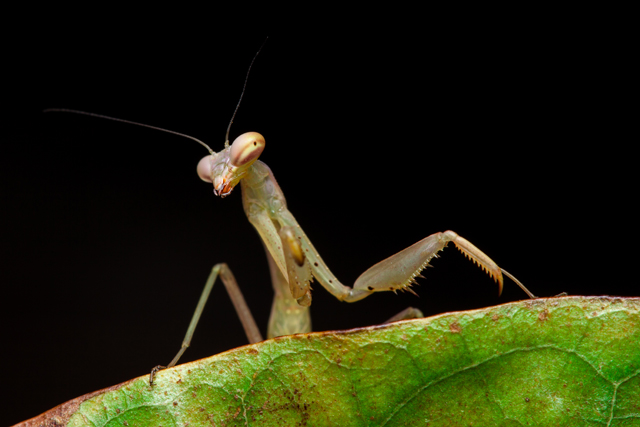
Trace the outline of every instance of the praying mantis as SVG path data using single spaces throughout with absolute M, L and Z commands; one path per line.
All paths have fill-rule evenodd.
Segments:
M 258 159 L 265 148 L 265 138 L 257 132 L 248 132 L 238 136 L 231 145 L 228 139 L 230 123 L 223 151 L 216 153 L 200 140 L 190 137 L 208 149 L 210 154 L 198 162 L 197 173 L 203 181 L 213 184 L 213 194 L 222 198 L 229 196 L 237 185 L 241 185 L 243 208 L 248 219 L 258 232 L 265 248 L 274 292 L 274 296 L 267 334 L 269 338 L 311 331 L 311 321 L 308 309 L 312 302 L 311 284 L 314 280 L 340 301 L 357 302 L 377 292 L 407 291 L 417 295 L 411 286 L 418 284 L 416 278 L 425 278 L 421 273 L 448 243 L 452 243 L 497 282 L 501 294 L 503 285 L 503 276 L 507 276 L 524 290 L 530 298 L 536 298 L 520 282 L 469 241 L 450 230 L 429 235 L 416 243 L 369 268 L 357 279 L 352 287 L 342 284 L 329 269 L 288 208 L 284 194 L 269 167 Z M 214 266 L 204 289 L 180 350 L 168 365 L 154 368 L 150 377 L 150 385 L 157 370 L 174 366 L 188 347 L 212 288 L 219 276 L 227 290 L 250 343 L 262 341 L 262 337 L 233 274 L 226 263 L 219 263 Z M 392 321 L 422 316 L 419 310 L 410 308 L 387 320 Z M 69 110 L 56 110 L 90 115 L 133 124 L 142 124 L 100 115 Z M 159 130 L 166 130 L 147 125 L 141 125 Z
M 377 292 L 406 291 L 416 294 L 411 287 L 417 283 L 417 278 L 423 278 L 422 272 L 448 243 L 452 243 L 497 282 L 501 294 L 505 275 L 516 283 L 532 298 L 536 297 L 515 278 L 469 241 L 450 230 L 429 235 L 416 243 L 369 268 L 357 279 L 352 287 L 342 284 L 325 263 L 288 208 L 285 197 L 270 168 L 258 159 L 265 148 L 265 138 L 257 132 L 246 132 L 230 143 L 228 137 L 233 117 L 229 125 L 223 151 L 216 152 L 200 140 L 187 136 L 204 146 L 211 153 L 200 161 L 197 168 L 198 175 L 203 181 L 213 184 L 213 194 L 222 198 L 229 196 L 237 185 L 241 186 L 243 208 L 246 216 L 260 236 L 266 252 L 274 294 L 267 334 L 268 338 L 311 331 L 311 321 L 308 309 L 312 302 L 311 284 L 314 280 L 340 301 L 357 302 Z M 214 266 L 179 351 L 168 365 L 154 368 L 150 377 L 150 385 L 157 371 L 175 365 L 189 345 L 213 285 L 220 278 L 230 296 L 250 343 L 258 342 L 263 339 L 228 264 L 220 263 Z M 410 308 L 387 320 L 392 321 L 421 316 L 420 310 Z M 156 127 L 100 115 L 69 110 L 58 110 L 90 115 L 166 131 Z
M 376 292 L 389 291 L 408 291 L 415 294 L 411 287 L 416 281 L 431 260 L 451 242 L 462 252 L 490 275 L 498 283 L 501 294 L 504 275 L 516 282 L 531 298 L 535 298 L 523 285 L 470 242 L 451 230 L 430 235 L 411 246 L 374 265 L 363 273 L 351 287 L 344 285 L 333 275 L 292 214 L 287 208 L 285 197 L 268 165 L 257 160 L 265 147 L 265 138 L 257 132 L 249 132 L 238 136 L 230 146 L 227 140 L 223 151 L 216 153 L 210 149 L 210 155 L 202 159 L 198 165 L 198 174 L 202 180 L 213 184 L 213 191 L 216 196 L 227 197 L 241 181 L 243 206 L 250 223 L 256 228 L 265 247 L 275 294 L 267 336 L 271 337 L 311 331 L 311 325 L 308 308 L 311 304 L 311 283 L 314 278 L 337 299 L 347 302 L 357 302 Z M 219 273 L 229 293 L 251 343 L 262 339 L 247 309 L 236 282 L 226 264 L 216 264 L 203 294 L 205 300 Z M 169 366 L 173 366 L 189 343 L 203 303 L 202 299 L 181 350 Z

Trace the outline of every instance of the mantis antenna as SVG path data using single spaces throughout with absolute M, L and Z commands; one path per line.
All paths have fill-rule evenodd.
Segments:
M 250 64 L 246 74 L 245 79 L 240 97 L 228 126 L 225 138 L 225 148 L 229 147 L 229 135 L 231 126 L 238 110 L 244 94 L 246 87 L 250 71 L 255 60 L 268 40 L 268 35 L 254 56 Z
M 197 142 L 203 146 L 208 150 L 211 155 L 216 153 L 206 144 L 200 140 L 192 136 L 162 128 L 137 122 L 127 120 L 83 111 L 70 109 L 58 108 L 52 108 L 43 110 L 44 113 L 51 112 L 62 112 L 78 114 L 125 123 L 144 127 L 168 133 L 187 138 Z
M 189 135 L 150 125 L 114 117 L 72 109 L 58 108 L 51 108 L 43 110 L 44 113 L 51 112 L 63 112 L 83 115 L 115 121 L 148 128 L 187 138 L 196 142 L 203 146 L 213 155 L 215 153 L 207 144 L 200 140 Z M 253 64 L 258 55 L 268 40 L 268 36 L 262 44 L 254 56 L 249 66 L 245 79 L 240 97 L 228 126 L 225 138 L 225 148 L 229 147 L 229 137 L 230 129 L 239 107 L 246 89 L 248 78 Z

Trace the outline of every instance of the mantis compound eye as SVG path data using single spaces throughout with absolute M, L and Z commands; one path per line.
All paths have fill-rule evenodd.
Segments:
M 213 156 L 209 155 L 200 160 L 197 166 L 197 172 L 199 177 L 204 181 L 210 183 L 212 182 L 212 170 Z
M 232 144 L 230 148 L 229 160 L 232 165 L 237 167 L 244 166 L 248 166 L 255 161 L 259 157 L 263 150 L 265 145 L 265 140 L 263 136 L 256 132 L 247 132 L 237 137 Z

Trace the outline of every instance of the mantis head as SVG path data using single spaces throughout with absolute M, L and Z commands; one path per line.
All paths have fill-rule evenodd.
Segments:
M 256 132 L 247 132 L 237 137 L 232 144 L 219 153 L 214 153 L 201 159 L 197 167 L 197 171 L 200 178 L 206 182 L 213 183 L 214 189 L 214 194 L 223 197 L 229 195 L 233 189 L 247 173 L 253 162 L 255 162 L 262 152 L 265 145 L 265 140 L 263 136 Z

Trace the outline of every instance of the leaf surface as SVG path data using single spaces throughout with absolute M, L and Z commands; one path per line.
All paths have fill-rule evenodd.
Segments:
M 26 422 L 34 425 L 105 426 L 270 426 L 297 425 L 402 426 L 552 426 L 640 426 L 640 298 L 566 297 L 522 301 L 474 311 L 448 313 L 433 317 L 346 331 L 303 334 L 283 337 L 236 349 L 160 372 L 153 387 L 149 387 L 147 375 L 94 394 L 64 414 L 60 407 Z

